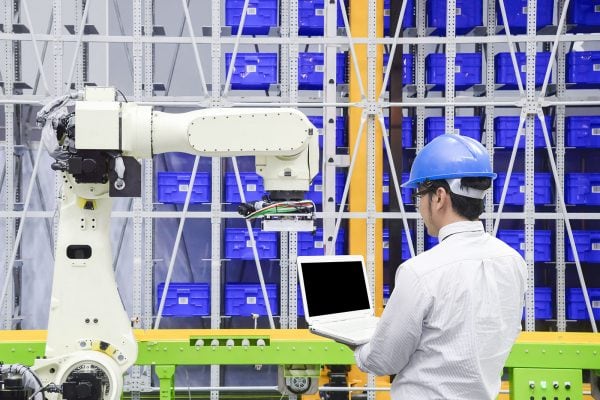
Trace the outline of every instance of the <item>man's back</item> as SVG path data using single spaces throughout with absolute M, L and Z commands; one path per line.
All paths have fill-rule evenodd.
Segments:
M 481 222 L 460 222 L 448 225 L 440 231 L 440 243 L 432 249 L 404 263 L 399 269 L 396 279 L 396 287 L 389 300 L 373 340 L 358 353 L 357 362 L 367 369 L 379 374 L 396 374 L 392 389 L 392 399 L 493 399 L 498 392 L 502 368 L 514 341 L 520 330 L 526 277 L 526 265 L 521 256 L 507 245 L 485 233 Z

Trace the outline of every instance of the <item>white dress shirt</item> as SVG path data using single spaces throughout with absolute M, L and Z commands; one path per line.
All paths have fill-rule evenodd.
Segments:
M 513 344 L 520 331 L 527 274 L 525 262 L 519 253 L 501 241 L 484 232 L 483 224 L 479 221 L 463 221 L 444 226 L 439 233 L 439 245 L 403 263 L 396 272 L 395 286 L 371 341 L 355 350 L 356 363 L 360 369 L 378 375 L 396 375 L 391 386 L 391 398 L 395 400 L 414 400 L 439 399 L 476 400 L 495 399 L 500 389 L 503 367 Z

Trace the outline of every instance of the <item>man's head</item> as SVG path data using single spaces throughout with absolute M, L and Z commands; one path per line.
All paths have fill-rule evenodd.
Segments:
M 453 134 L 447 134 L 435 138 L 421 150 L 415 159 L 411 169 L 409 181 L 401 186 L 416 189 L 415 196 L 421 198 L 419 210 L 430 235 L 437 236 L 441 228 L 447 224 L 463 220 L 477 220 L 483 211 L 483 198 L 486 190 L 491 186 L 491 181 L 497 176 L 492 171 L 488 153 L 479 142 L 467 137 Z

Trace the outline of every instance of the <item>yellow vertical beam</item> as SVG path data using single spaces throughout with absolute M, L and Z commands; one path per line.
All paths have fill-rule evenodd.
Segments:
M 367 148 L 368 128 L 370 124 L 375 123 L 375 189 L 376 211 L 382 211 L 382 168 L 383 146 L 380 125 L 373 116 L 369 116 L 364 127 L 360 144 L 350 185 L 349 198 L 349 211 L 354 212 L 367 212 L 367 177 L 368 171 Z M 366 100 L 373 102 L 377 99 L 382 84 L 383 72 L 383 45 L 376 45 L 376 53 L 375 70 L 373 76 L 369 76 L 368 65 L 368 48 L 366 44 L 354 45 L 360 73 L 360 78 L 355 69 L 351 58 L 350 60 L 349 89 L 350 102 L 358 102 L 363 100 L 358 79 L 362 79 Z M 352 37 L 369 38 L 369 5 L 374 0 L 350 0 L 349 19 Z M 382 222 L 380 218 L 376 223 L 375 236 L 375 305 L 378 316 L 383 309 L 383 255 Z M 363 219 L 350 219 L 349 224 L 349 250 L 351 254 L 362 254 L 367 258 L 367 221 Z M 351 107 L 349 111 L 349 143 L 351 153 L 358 138 L 360 123 L 363 109 L 358 107 Z M 383 0 L 375 0 L 376 8 L 376 32 L 377 38 L 383 36 Z M 369 86 L 369 80 L 374 81 L 374 85 Z

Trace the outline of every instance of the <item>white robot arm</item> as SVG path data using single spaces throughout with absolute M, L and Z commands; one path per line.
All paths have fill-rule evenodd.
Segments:
M 50 151 L 55 159 L 52 168 L 62 172 L 63 186 L 45 359 L 36 360 L 33 369 L 45 385 L 51 384 L 62 388 L 62 397 L 68 400 L 117 400 L 121 394 L 123 382 L 122 375 L 137 359 L 137 347 L 130 321 L 123 307 L 115 282 L 109 236 L 109 224 L 112 205 L 111 196 L 137 196 L 140 192 L 140 167 L 137 159 L 165 152 L 181 152 L 210 156 L 256 155 L 256 170 L 264 179 L 264 185 L 273 200 L 300 200 L 318 170 L 319 155 L 316 129 L 302 113 L 292 109 L 210 109 L 174 114 L 153 111 L 151 107 L 115 101 L 115 90 L 111 88 L 88 88 L 83 101 L 76 102 L 74 113 L 54 112 L 52 118 L 42 119 L 52 136 L 44 142 L 55 144 Z M 57 101 L 57 107 L 65 105 Z

